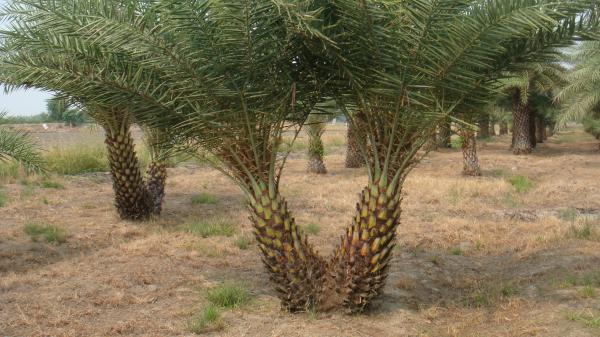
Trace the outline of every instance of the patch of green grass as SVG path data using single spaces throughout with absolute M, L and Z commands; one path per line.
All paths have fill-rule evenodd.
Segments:
M 24 232 L 31 237 L 32 241 L 39 241 L 41 237 L 46 242 L 54 244 L 58 244 L 66 242 L 67 231 L 52 225 L 41 225 L 33 223 L 29 223 L 24 226 Z
M 180 230 L 190 233 L 204 237 L 219 236 L 225 236 L 229 237 L 233 235 L 236 231 L 235 225 L 221 218 L 213 218 L 213 219 L 193 221 L 182 226 Z
M 216 331 L 220 330 L 224 327 L 224 323 L 221 319 L 220 312 L 218 308 L 212 305 L 204 308 L 201 313 L 193 317 L 188 321 L 187 326 L 187 330 L 193 333 L 198 334 L 202 334 L 211 331 Z
M 465 302 L 465 306 L 471 307 L 475 307 L 477 308 L 490 306 L 492 303 L 492 298 L 491 298 L 489 293 L 480 290 L 473 293 L 466 298 L 464 302 Z
M 574 222 L 579 216 L 579 212 L 577 209 L 573 208 L 568 208 L 566 209 L 560 210 L 558 214 L 559 218 L 563 220 L 568 221 Z
M 459 256 L 463 254 L 462 250 L 458 247 L 455 247 L 450 249 L 450 254 L 452 255 Z
M 50 189 L 64 189 L 64 185 L 61 184 L 57 182 L 49 180 L 43 180 L 40 182 L 40 186 L 43 188 Z
M 600 313 L 596 314 L 591 314 L 573 313 L 569 313 L 567 316 L 568 319 L 575 322 L 581 322 L 585 324 L 587 326 L 593 328 L 600 328 Z
M 593 271 L 595 272 L 588 273 L 584 275 L 579 277 L 576 275 L 571 274 L 566 276 L 564 280 L 558 283 L 558 287 L 562 288 L 578 286 L 595 287 L 600 287 L 600 271 Z
M 206 299 L 214 306 L 222 308 L 237 308 L 247 303 L 251 297 L 250 293 L 245 286 L 238 283 L 226 282 L 215 287 L 206 292 Z
M 566 286 L 576 286 L 578 282 L 578 280 L 576 276 L 574 275 L 568 275 L 565 279 L 563 283 Z
M 505 285 L 501 287 L 500 292 L 503 297 L 509 297 L 513 296 L 517 294 L 517 289 L 511 284 L 505 284 Z
M 242 250 L 246 250 L 252 242 L 253 240 L 250 236 L 246 235 L 241 235 L 234 241 L 234 245 L 238 248 Z
M 512 284 L 508 283 L 501 283 L 487 286 L 483 288 L 475 290 L 475 291 L 464 299 L 465 306 L 478 308 L 483 307 L 488 307 L 492 306 L 497 302 L 512 296 L 516 295 L 518 291 Z
M 70 175 L 95 172 L 106 172 L 110 169 L 106 157 L 106 150 L 102 147 L 81 146 L 79 147 L 57 148 L 47 151 L 44 155 L 47 169 L 51 172 L 59 174 Z
M 530 189 L 534 187 L 534 183 L 528 178 L 524 176 L 520 175 L 515 175 L 507 178 L 508 182 L 514 187 L 517 192 L 521 193 L 529 191 Z
M 600 271 L 596 271 L 587 274 L 582 277 L 582 284 L 586 286 L 591 286 L 600 287 Z
M 589 285 L 586 285 L 577 290 L 577 297 L 582 298 L 595 298 L 597 295 L 596 289 L 593 287 Z
M 209 194 L 203 193 L 199 193 L 201 194 L 194 195 L 191 199 L 192 204 L 216 204 L 218 199 L 214 196 Z
M 303 227 L 304 231 L 308 234 L 315 235 L 319 233 L 320 231 L 320 227 L 318 224 L 314 223 L 309 223 Z

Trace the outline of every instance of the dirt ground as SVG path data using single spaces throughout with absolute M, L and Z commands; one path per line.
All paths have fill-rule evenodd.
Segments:
M 479 154 L 484 176 L 477 178 L 461 176 L 461 152 L 452 148 L 431 153 L 407 178 L 401 224 L 398 230 L 399 238 L 384 296 L 364 315 L 351 316 L 340 313 L 289 314 L 280 310 L 255 246 L 242 250 L 233 245 L 237 237 L 252 233 L 241 192 L 219 172 L 190 162 L 170 169 L 163 215 L 149 223 L 120 222 L 112 206 L 111 181 L 107 173 L 54 177 L 65 189 L 30 188 L 17 181 L 3 184 L 10 201 L 0 209 L 0 336 L 192 336 L 185 324 L 207 304 L 202 292 L 228 279 L 242 281 L 253 295 L 249 305 L 223 312 L 224 329 L 210 332 L 206 336 L 461 336 L 600 336 L 600 156 L 597 141 L 578 130 L 569 130 L 550 139 L 529 156 L 514 156 L 508 151 L 509 137 L 498 137 L 480 144 Z M 318 176 L 305 174 L 306 159 L 301 147 L 291 156 L 282 181 L 282 189 L 299 224 L 317 223 L 321 231 L 309 238 L 322 254 L 331 252 L 345 226 L 349 225 L 357 197 L 367 178 L 363 170 L 344 169 L 343 129 L 334 126 L 326 135 L 328 175 Z M 219 236 L 203 238 L 176 229 L 187 221 L 217 217 L 236 223 L 237 233 L 230 237 Z M 68 230 L 67 242 L 59 245 L 31 241 L 22 228 L 30 222 L 55 225 Z M 510 177 L 521 175 L 534 182 L 531 190 L 519 192 L 509 183 Z M 198 193 L 209 193 L 217 198 L 216 204 L 196 205 L 190 199 Z M 67 131 L 70 139 L 90 136 L 87 130 Z

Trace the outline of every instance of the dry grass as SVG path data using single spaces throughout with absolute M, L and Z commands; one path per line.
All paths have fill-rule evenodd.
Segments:
M 598 302 L 600 259 L 600 241 L 596 236 L 600 229 L 600 189 L 597 184 L 600 159 L 596 141 L 575 130 L 558 136 L 528 156 L 514 156 L 507 150 L 509 137 L 497 138 L 481 144 L 480 157 L 484 175 L 476 179 L 461 176 L 461 155 L 456 149 L 432 153 L 411 173 L 404 188 L 402 223 L 385 293 L 368 315 L 352 316 L 336 313 L 287 314 L 281 311 L 254 244 L 243 198 L 239 190 L 218 172 L 191 163 L 170 169 L 163 216 L 143 225 L 118 220 L 113 209 L 110 177 L 104 173 L 49 178 L 65 188 L 46 188 L 38 182 L 25 185 L 9 180 L 2 188 L 7 201 L 0 211 L 0 334 L 10 336 L 192 336 L 196 331 L 215 336 L 526 336 L 598 336 Z M 304 149 L 293 152 L 282 181 L 282 190 L 299 225 L 311 232 L 309 224 L 318 224 L 318 234 L 310 235 L 310 241 L 324 254 L 331 252 L 345 226 L 350 223 L 360 189 L 366 182 L 365 170 L 344 169 L 344 129 L 335 125 L 325 134 L 327 176 L 306 175 Z M 210 309 L 210 302 L 198 294 L 214 289 L 225 280 L 240 280 L 254 297 L 250 304 L 232 309 Z M 61 246 L 32 241 L 22 228 L 26 223 L 59 224 L 70 236 Z M 206 223 L 215 218 L 234 231 L 198 235 L 180 230 L 189 222 Z M 527 177 L 534 185 L 519 193 L 509 180 L 514 176 Z M 208 191 L 219 202 L 191 204 L 197 191 Z M 75 136 L 65 131 L 61 137 L 72 141 Z M 77 136 L 87 138 L 88 130 Z

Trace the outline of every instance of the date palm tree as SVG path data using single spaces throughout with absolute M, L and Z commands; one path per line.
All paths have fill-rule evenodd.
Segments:
M 435 2 L 419 0 L 399 3 L 368 1 L 329 3 L 322 12 L 326 28 L 322 31 L 337 45 L 330 50 L 326 60 L 338 69 L 338 75 L 342 80 L 332 82 L 348 84 L 337 98 L 353 125 L 358 126 L 353 110 L 363 113 L 357 132 L 368 141 L 361 152 L 367 163 L 369 182 L 361 194 L 351 225 L 346 231 L 329 264 L 334 280 L 326 284 L 327 303 L 338 300 L 351 312 L 363 311 L 383 289 L 400 219 L 401 190 L 406 176 L 423 155 L 422 147 L 450 112 L 480 108 L 492 95 L 498 74 L 540 49 L 514 47 L 515 42 L 529 41 L 573 25 L 585 3 L 549 3 L 541 1 L 482 2 L 449 1 Z
M 334 114 L 336 109 L 334 100 L 329 100 L 317 105 L 314 110 L 308 117 L 306 121 L 306 131 L 308 138 L 308 159 L 307 170 L 309 173 L 326 174 L 327 170 L 323 159 L 325 151 L 325 148 L 322 140 L 322 136 L 325 131 L 326 123 L 331 119 Z
M 556 54 L 555 59 L 547 62 L 540 62 L 524 64 L 521 70 L 504 80 L 504 89 L 510 94 L 513 113 L 513 128 L 512 149 L 514 154 L 525 154 L 530 153 L 537 143 L 536 134 L 536 119 L 541 118 L 539 108 L 550 103 L 547 98 L 552 96 L 552 91 L 564 82 L 565 70 L 563 66 L 557 63 L 560 55 Z
M 486 74 L 497 67 L 496 59 L 505 56 L 504 43 L 516 37 L 524 39 L 539 31 L 550 31 L 564 20 L 582 16 L 588 2 L 502 1 L 343 1 L 231 0 L 186 2 L 171 0 L 141 2 L 109 0 L 15 0 L 8 13 L 20 23 L 12 27 L 5 45 L 3 63 L 24 82 L 63 92 L 117 112 L 123 121 L 128 115 L 141 124 L 166 130 L 167 142 L 200 149 L 211 152 L 214 166 L 232 179 L 245 194 L 262 259 L 284 308 L 291 311 L 343 308 L 350 312 L 361 312 L 381 293 L 385 282 L 400 220 L 403 180 L 424 154 L 421 147 L 453 109 L 479 106 L 478 96 L 487 96 L 495 82 Z M 312 109 L 326 97 L 333 97 L 355 127 L 360 139 L 367 139 L 360 152 L 367 165 L 368 181 L 360 196 L 355 213 L 332 256 L 328 260 L 317 253 L 297 225 L 279 188 L 286 156 L 277 154 L 284 130 L 297 131 Z M 355 111 L 365 115 L 358 122 Z M 51 45 L 53 53 L 41 53 Z M 42 36 L 29 35 L 31 30 Z
M 356 129 L 359 129 L 362 125 L 364 116 L 360 113 L 353 114 L 353 123 L 348 123 L 346 139 L 346 147 L 345 168 L 360 168 L 365 166 L 364 158 L 361 153 L 361 148 L 366 148 L 367 138 L 362 138 L 360 132 Z
M 144 177 L 131 132 L 131 128 L 135 121 L 135 117 L 128 107 L 118 107 L 102 100 L 102 86 L 90 80 L 84 88 L 82 76 L 93 76 L 94 69 L 99 69 L 102 65 L 74 50 L 75 46 L 71 44 L 76 40 L 74 36 L 61 41 L 52 40 L 55 36 L 52 31 L 42 31 L 35 21 L 14 16 L 13 28 L 20 27 L 5 33 L 2 46 L 4 61 L 3 67 L 0 73 L 8 89 L 36 87 L 55 91 L 59 93 L 50 103 L 54 110 L 66 110 L 68 106 L 78 106 L 104 130 L 108 158 L 115 196 L 115 206 L 121 218 L 128 220 L 147 220 L 150 216 L 160 214 L 164 195 L 167 153 L 159 143 L 164 143 L 165 134 L 156 128 L 142 126 L 151 161 Z M 72 74 L 79 79 L 61 77 L 60 67 L 71 66 L 74 72 L 76 63 L 80 72 Z M 12 10 L 16 11 L 21 6 L 32 14 L 35 5 L 31 3 L 13 4 Z M 47 6 L 67 6 L 67 2 L 47 1 L 40 4 Z M 117 71 L 125 71 L 118 62 L 110 65 Z

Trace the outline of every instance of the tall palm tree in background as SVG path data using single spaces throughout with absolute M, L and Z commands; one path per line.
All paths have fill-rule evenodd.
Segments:
M 322 139 L 322 136 L 325 131 L 326 122 L 319 118 L 320 116 L 312 114 L 307 119 L 307 126 L 306 124 L 308 139 L 308 159 L 307 170 L 309 173 L 326 174 L 327 170 L 323 160 L 325 150 Z
M 512 122 L 512 112 L 499 104 L 498 100 L 491 103 L 489 110 L 491 120 L 493 124 L 497 124 L 499 127 L 499 131 L 498 135 L 502 136 L 503 135 L 507 135 L 509 130 L 508 131 L 509 126 Z
M 353 123 L 348 123 L 346 139 L 346 147 L 345 168 L 360 168 L 365 166 L 365 161 L 363 156 L 361 153 L 361 148 L 366 148 L 367 144 L 367 139 L 360 134 L 359 130 L 364 123 L 364 114 L 357 112 L 353 114 Z
M 131 132 L 132 125 L 136 122 L 134 115 L 128 107 L 116 108 L 111 101 L 106 103 L 102 93 L 102 85 L 94 82 L 94 71 L 101 72 L 102 65 L 80 51 L 73 44 L 77 36 L 69 36 L 61 40 L 55 40 L 54 31 L 41 29 L 37 22 L 26 15 L 33 15 L 34 9 L 26 1 L 22 5 L 15 4 L 12 10 L 16 10 L 20 5 L 27 11 L 21 16 L 13 16 L 14 29 L 19 25 L 23 26 L 5 33 L 2 43 L 2 51 L 5 57 L 1 75 L 8 88 L 37 87 L 61 93 L 49 101 L 49 109 L 57 118 L 72 106 L 78 106 L 104 130 L 105 140 L 115 196 L 115 206 L 121 218 L 128 220 L 146 220 L 152 215 L 157 215 L 161 212 L 166 176 L 166 162 L 168 153 L 159 142 L 164 142 L 166 136 L 158 128 L 144 127 L 146 144 L 149 151 L 151 160 L 145 178 L 142 170 Z M 68 6 L 68 2 L 54 1 L 41 2 L 42 6 L 58 6 L 56 10 L 65 10 L 63 6 Z M 116 72 L 127 71 L 117 59 L 109 65 Z M 72 67 L 73 75 L 71 79 L 61 75 L 60 68 Z M 92 45 L 86 41 L 81 47 L 97 52 Z M 84 76 L 90 76 L 86 87 L 82 85 Z
M 596 9 L 595 3 L 579 2 L 580 6 L 589 6 L 590 10 L 581 16 L 558 15 L 559 22 L 551 28 L 542 28 L 534 29 L 526 36 L 516 35 L 504 41 L 501 47 L 502 51 L 494 56 L 493 66 L 486 71 L 484 78 L 480 79 L 480 83 L 495 83 L 498 79 L 502 79 L 505 87 L 518 89 L 517 95 L 525 102 L 528 94 L 522 90 L 530 85 L 555 85 L 560 79 L 562 68 L 558 63 L 560 53 L 558 48 L 572 45 L 576 39 L 589 38 L 594 35 L 597 25 L 595 13 Z M 454 109 L 456 117 L 467 122 L 465 126 L 457 128 L 462 140 L 463 162 L 463 171 L 464 175 L 479 176 L 481 171 L 476 151 L 475 122 L 481 119 L 481 114 L 489 114 L 489 105 L 498 94 L 498 90 L 490 90 L 473 93 L 464 99 L 462 106 L 458 106 Z M 522 139 L 518 135 L 524 134 L 531 145 L 535 139 L 535 124 L 529 123 L 530 109 L 518 105 L 514 107 L 513 130 L 513 145 L 516 139 Z M 557 6 L 563 10 L 575 4 L 568 2 L 521 1 L 523 2 L 486 4 L 491 7 L 499 6 Z M 536 71 L 533 83 L 523 78 Z M 518 146 L 514 153 L 523 153 Z M 524 123 L 517 123 L 514 119 L 518 119 Z M 515 131 L 516 125 L 520 127 Z M 524 127 L 527 132 L 522 132 Z M 487 105 L 488 108 L 481 108 Z M 480 124 L 487 124 L 486 121 Z
M 454 109 L 475 109 L 484 104 L 476 97 L 489 97 L 496 80 L 487 75 L 498 68 L 497 59 L 505 57 L 507 41 L 530 38 L 537 32 L 551 32 L 565 20 L 586 17 L 587 1 L 550 3 L 543 1 L 433 1 L 421 0 L 402 2 L 372 1 L 303 1 L 231 0 L 186 2 L 171 0 L 148 2 L 105 0 L 78 0 L 62 1 L 16 0 L 8 9 L 11 18 L 20 21 L 4 36 L 2 61 L 12 83 L 52 89 L 115 112 L 122 124 L 115 134 L 119 149 L 126 148 L 127 123 L 131 120 L 166 132 L 165 147 L 173 145 L 204 149 L 212 154 L 214 167 L 230 177 L 245 194 L 261 256 L 284 308 L 293 311 L 342 307 L 351 312 L 362 312 L 383 290 L 400 220 L 402 188 L 407 175 L 424 154 L 422 146 Z M 332 257 L 328 261 L 316 252 L 296 224 L 279 189 L 286 156 L 277 155 L 284 130 L 297 133 L 307 116 L 324 97 L 334 97 L 361 139 L 368 139 L 360 152 L 367 165 L 368 182 L 359 199 L 355 213 Z
M 477 122 L 478 126 L 478 129 L 477 138 L 482 139 L 486 139 L 494 135 L 493 132 L 493 125 L 491 125 L 491 121 L 489 111 L 485 110 L 484 110 L 479 113 L 479 117 Z
M 306 131 L 308 138 L 308 159 L 307 170 L 309 173 L 326 174 L 327 170 L 324 161 L 325 148 L 323 143 L 322 136 L 325 131 L 327 122 L 329 122 L 336 112 L 335 100 L 329 100 L 317 105 L 316 106 L 314 111 L 310 114 L 306 120 Z
M 541 117 L 539 109 L 549 101 L 543 97 L 551 97 L 552 91 L 559 87 L 564 81 L 564 67 L 558 63 L 560 55 L 556 54 L 555 59 L 547 62 L 539 62 L 524 64 L 520 71 L 512 73 L 512 76 L 504 79 L 504 87 L 510 96 L 513 113 L 513 128 L 512 149 L 514 154 L 524 154 L 531 153 L 532 149 L 536 146 L 536 119 Z
M 438 148 L 451 148 L 451 140 L 452 130 L 451 123 L 449 120 L 441 123 L 438 129 L 437 140 L 438 144 L 437 145 Z

